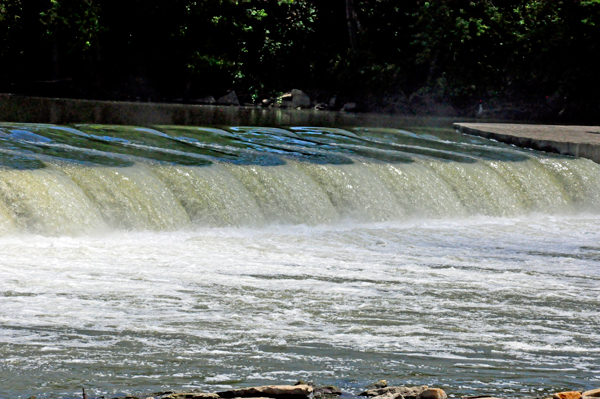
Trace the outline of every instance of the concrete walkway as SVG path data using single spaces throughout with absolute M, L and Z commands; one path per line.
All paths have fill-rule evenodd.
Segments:
M 453 127 L 461 132 L 493 139 L 506 143 L 528 148 L 550 152 L 587 158 L 600 164 L 600 126 L 570 126 L 548 125 L 505 124 L 483 123 L 455 123 Z

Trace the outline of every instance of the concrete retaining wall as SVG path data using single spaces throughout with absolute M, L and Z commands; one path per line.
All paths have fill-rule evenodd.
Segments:
M 511 124 L 455 123 L 454 127 L 461 132 L 492 139 L 524 148 L 529 148 L 549 152 L 586 158 L 600 164 L 600 127 L 590 126 L 528 125 Z

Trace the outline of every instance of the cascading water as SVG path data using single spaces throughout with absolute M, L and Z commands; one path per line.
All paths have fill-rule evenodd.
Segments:
M 95 396 L 161 391 L 167 388 L 193 387 L 212 391 L 232 386 L 308 380 L 339 385 L 353 392 L 381 377 L 403 385 L 424 384 L 441 386 L 454 395 L 490 393 L 534 397 L 563 388 L 582 389 L 600 386 L 600 268 L 600 165 L 587 160 L 529 151 L 443 129 L 314 128 L 218 127 L 77 125 L 72 127 L 35 124 L 0 123 L 0 397 L 75 397 L 83 386 Z
M 514 216 L 537 212 L 559 214 L 600 210 L 600 167 L 591 161 L 545 155 L 516 149 L 483 140 L 456 135 L 453 142 L 427 133 L 416 134 L 398 130 L 311 128 L 303 127 L 281 128 L 231 127 L 226 129 L 170 127 L 143 128 L 87 125 L 70 128 L 55 126 L 2 124 L 0 128 L 3 167 L 0 171 L 0 225 L 4 231 L 26 231 L 49 235 L 74 234 L 102 229 L 171 230 L 208 226 L 254 226 L 274 223 L 320 225 L 349 220 L 364 222 L 395 221 L 426 217 L 453 218 L 469 215 Z

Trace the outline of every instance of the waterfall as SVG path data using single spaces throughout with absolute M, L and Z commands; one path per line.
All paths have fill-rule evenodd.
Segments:
M 359 128 L 342 129 L 301 127 L 278 128 L 242 127 L 223 128 L 163 126 L 145 127 L 82 125 L 67 127 L 49 125 L 0 123 L 0 233 L 25 232 L 47 235 L 69 235 L 108 230 L 168 230 L 220 226 L 259 226 L 272 223 L 319 225 L 343 221 L 374 222 L 405 220 L 417 218 L 460 218 L 476 215 L 495 217 L 517 216 L 534 212 L 552 214 L 600 211 L 600 165 L 587 160 L 519 149 L 484 139 L 469 137 L 448 130 L 418 129 L 412 132 L 391 129 Z

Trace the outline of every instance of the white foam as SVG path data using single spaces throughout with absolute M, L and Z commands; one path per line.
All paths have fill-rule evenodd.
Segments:
M 598 284 L 600 280 L 598 216 L 534 216 L 528 217 L 372 223 L 345 223 L 318 227 L 274 225 L 255 228 L 207 228 L 170 232 L 116 232 L 102 236 L 48 237 L 32 235 L 0 236 L 0 368 L 13 377 L 73 367 L 73 373 L 84 377 L 89 370 L 110 368 L 111 372 L 97 378 L 104 382 L 123 374 L 161 377 L 166 384 L 202 386 L 292 379 L 300 375 L 327 381 L 329 374 L 351 379 L 363 378 L 366 369 L 381 370 L 384 359 L 397 376 L 417 368 L 432 373 L 441 366 L 450 384 L 476 372 L 507 381 L 516 369 L 530 369 L 521 384 L 543 385 L 548 378 L 565 382 L 564 369 L 578 382 L 596 379 L 600 345 Z

